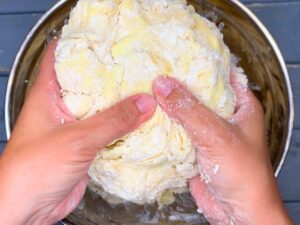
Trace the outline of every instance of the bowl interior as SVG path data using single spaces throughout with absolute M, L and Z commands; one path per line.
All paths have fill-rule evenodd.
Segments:
M 188 2 L 194 6 L 198 12 L 214 22 L 221 28 L 224 35 L 224 39 L 234 55 L 239 59 L 239 64 L 246 72 L 253 90 L 262 103 L 265 113 L 265 124 L 267 129 L 271 160 L 275 171 L 279 171 L 280 164 L 283 157 L 290 127 L 289 120 L 291 114 L 288 90 L 290 85 L 285 78 L 284 70 L 281 66 L 278 58 L 269 41 L 257 25 L 234 1 L 226 0 L 189 0 Z M 81 224 L 146 224 L 151 222 L 158 224 L 207 224 L 200 214 L 195 213 L 196 208 L 189 194 L 179 196 L 174 204 L 159 211 L 155 205 L 142 207 L 132 204 L 126 204 L 114 206 L 108 204 L 96 193 L 88 189 L 83 201 L 79 207 L 68 218 L 68 223 Z M 10 86 L 7 95 L 8 104 L 6 121 L 8 133 L 12 130 L 22 106 L 28 89 L 34 80 L 42 53 L 49 40 L 59 32 L 67 19 L 70 11 L 76 4 L 76 0 L 66 0 L 61 2 L 47 14 L 27 39 L 27 43 L 22 48 L 12 70 Z

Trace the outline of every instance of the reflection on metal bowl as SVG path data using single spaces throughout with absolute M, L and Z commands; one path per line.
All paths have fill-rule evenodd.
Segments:
M 262 102 L 265 112 L 265 123 L 268 130 L 268 136 L 270 155 L 276 176 L 280 171 L 288 150 L 292 130 L 294 115 L 292 92 L 289 78 L 283 58 L 275 42 L 266 29 L 254 15 L 237 0 L 189 0 L 189 4 L 193 4 L 197 11 L 220 26 L 224 35 L 224 40 L 231 50 L 239 59 L 239 63 L 246 72 L 257 96 Z M 95 192 L 88 190 L 81 204 L 66 220 L 66 224 L 86 225 L 103 224 L 129 224 L 134 225 L 151 224 L 206 224 L 205 220 L 201 215 L 196 213 L 196 208 L 189 194 L 178 196 L 175 203 L 158 211 L 156 205 L 146 206 L 140 206 L 133 204 L 110 205 L 106 202 Z M 27 91 L 35 76 L 39 60 L 49 38 L 62 28 L 72 8 L 76 5 L 76 0 L 61 0 L 42 17 L 28 35 L 17 55 L 11 72 L 6 95 L 5 115 L 7 136 L 9 137 L 22 106 Z

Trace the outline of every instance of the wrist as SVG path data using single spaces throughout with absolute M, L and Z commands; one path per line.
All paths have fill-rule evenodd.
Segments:
M 236 224 L 247 225 L 253 225 L 257 224 L 274 225 L 272 224 L 281 225 L 288 225 L 293 224 L 289 217 L 287 212 L 283 204 L 284 203 L 278 203 L 271 205 L 260 205 L 260 207 L 258 202 L 256 206 L 251 209 L 248 210 L 247 215 L 247 220 L 243 221 L 243 223 L 238 223 Z
M 0 191 L 0 202 L 1 206 L 0 215 L 0 222 L 1 224 L 14 225 L 21 225 L 26 224 L 26 217 L 27 219 L 26 212 L 26 206 L 24 206 L 18 198 L 17 196 L 14 196 L 9 193 L 4 186 L 4 185 L 0 178 L 1 193 Z
M 276 179 L 271 168 L 265 166 L 255 168 L 260 171 L 259 176 L 255 175 L 257 173 L 248 174 L 246 182 L 239 189 L 234 196 L 234 200 L 231 205 L 232 213 L 230 214 L 233 221 L 235 225 L 251 225 L 258 224 L 271 225 L 275 224 L 278 225 L 282 225 L 293 224 L 288 215 L 281 198 Z
M 14 194 L 18 192 L 11 191 L 10 187 L 1 189 L 0 198 L 0 203 L 1 207 L 0 214 L 0 224 L 13 225 L 33 225 L 44 224 L 46 223 L 36 222 L 39 221 L 44 221 L 40 217 L 44 216 L 39 214 L 38 210 L 35 210 L 34 203 L 32 202 L 27 201 L 27 198 L 22 196 L 20 197 L 16 194 Z M 0 185 L 2 188 L 2 182 L 0 179 Z
M 10 168 L 15 167 L 9 163 L 4 157 L 0 157 L 0 203 L 1 207 L 0 214 L 0 223 L 10 225 L 10 224 L 17 225 L 21 225 L 28 224 L 28 220 L 32 217 L 33 211 L 32 202 L 28 202 L 29 197 L 30 193 L 20 186 L 23 182 L 18 177 Z
M 5 159 L 4 157 L 0 157 L 0 203 L 1 207 L 0 214 L 0 224 L 13 225 L 37 225 L 44 224 L 42 225 L 52 224 L 51 218 L 49 218 L 50 211 L 49 207 L 38 200 L 40 198 L 35 194 L 37 193 L 34 189 L 34 182 L 30 180 L 28 175 L 32 172 L 27 170 L 27 174 L 19 165 L 19 163 L 14 163 Z
M 278 225 L 282 225 L 293 224 L 290 219 L 287 212 L 281 199 L 280 193 L 277 186 L 275 178 L 271 179 L 272 184 L 266 185 L 265 188 L 258 189 L 258 185 L 254 188 L 245 200 L 248 199 L 247 201 L 244 201 L 245 205 L 241 207 L 241 211 L 240 216 L 247 218 L 241 223 L 236 223 L 243 225 L 251 225 L 258 224 L 271 225 L 275 224 Z

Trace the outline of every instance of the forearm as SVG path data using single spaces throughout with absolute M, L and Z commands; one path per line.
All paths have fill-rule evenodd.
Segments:
M 15 207 L 18 203 L 13 206 L 13 205 L 8 204 L 1 199 L 0 200 L 1 207 L 0 214 L 0 218 L 1 224 L 12 225 L 22 225 L 27 224 L 27 220 L 26 219 L 23 215 L 24 214 L 17 209 L 16 211 L 16 207 Z
M 10 225 L 39 225 L 41 224 L 46 225 L 51 223 L 43 222 L 47 220 L 43 220 L 43 215 L 34 214 L 33 212 L 30 212 L 30 215 L 26 209 L 22 209 L 20 210 L 15 208 L 17 207 L 14 207 L 20 203 L 17 202 L 16 204 L 12 205 L 5 205 L 0 202 L 1 206 L 0 216 L 0 220 L 1 224 Z M 26 207 L 27 206 L 23 207 L 26 208 Z
M 0 224 L 11 225 L 49 225 L 53 224 L 57 221 L 55 215 L 53 213 L 52 200 L 50 195 L 46 202 L 40 193 L 39 188 L 42 184 L 42 189 L 50 186 L 44 184 L 38 179 L 32 179 L 37 177 L 35 169 L 31 166 L 32 162 L 24 162 L 21 160 L 15 160 L 11 158 L 6 154 L 0 158 L 0 208 L 1 206 L 0 215 Z
M 276 224 L 277 225 L 292 225 L 293 223 L 289 217 L 287 212 L 281 199 L 280 193 L 275 179 L 272 173 L 268 178 L 264 178 L 264 182 L 269 179 L 264 185 L 254 185 L 254 190 L 249 193 L 245 199 L 245 205 L 243 209 L 247 217 L 247 221 L 238 224 L 245 225 L 253 225 L 257 224 L 272 225 Z M 261 187 L 260 189 L 257 187 Z

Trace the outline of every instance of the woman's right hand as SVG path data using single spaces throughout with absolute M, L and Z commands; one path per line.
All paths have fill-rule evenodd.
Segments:
M 1 205 L 0 216 L 0 224 L 11 225 L 41 225 L 53 224 L 67 216 L 80 202 L 89 181 L 88 170 L 97 153 L 107 145 L 134 130 L 151 117 L 156 110 L 156 103 L 153 97 L 147 94 L 140 94 L 129 97 L 111 107 L 83 120 L 77 120 L 67 109 L 62 99 L 54 68 L 55 59 L 54 54 L 56 43 L 52 42 L 47 48 L 41 62 L 37 78 L 30 90 L 4 153 L 0 158 L 0 201 Z
M 182 125 L 190 136 L 197 151 L 197 157 L 200 171 L 200 175 L 190 180 L 190 190 L 198 207 L 212 224 L 265 224 L 292 224 L 282 203 L 271 164 L 265 134 L 263 111 L 261 105 L 249 89 L 240 84 L 232 73 L 232 86 L 235 92 L 237 100 L 236 113 L 228 120 L 221 118 L 204 106 L 182 85 L 173 78 L 161 77 L 154 82 L 153 90 L 158 103 L 168 115 Z

